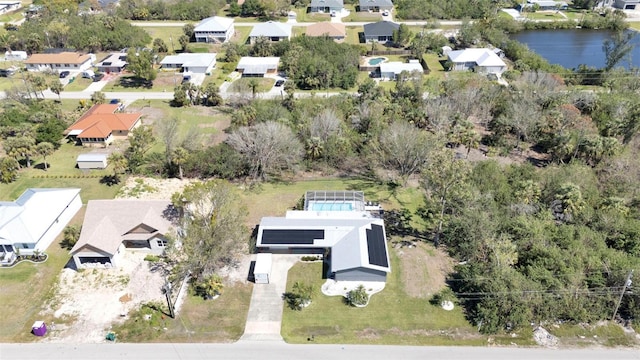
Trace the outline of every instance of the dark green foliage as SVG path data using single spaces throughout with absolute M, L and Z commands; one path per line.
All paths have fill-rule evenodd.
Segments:
M 234 179 L 248 174 L 248 166 L 242 156 L 225 143 L 221 144 L 197 151 L 192 152 L 187 161 L 183 166 L 185 175 L 189 177 L 204 178 L 216 177 L 226 179 Z
M 46 142 L 53 144 L 56 149 L 60 147 L 61 141 L 64 137 L 63 133 L 67 126 L 63 121 L 57 118 L 52 118 L 36 126 L 35 139 L 37 143 Z
M 458 19 L 465 18 L 480 19 L 496 13 L 499 3 L 491 0 L 484 0 L 474 1 L 472 5 L 467 1 L 461 0 L 444 1 L 426 0 L 396 0 L 394 4 L 397 12 L 397 16 L 403 19 Z
M 122 0 L 117 9 L 117 14 L 126 19 L 139 20 L 186 20 L 199 21 L 205 18 L 215 15 L 217 11 L 225 5 L 225 0 L 189 0 L 185 1 L 169 2 L 158 0 Z

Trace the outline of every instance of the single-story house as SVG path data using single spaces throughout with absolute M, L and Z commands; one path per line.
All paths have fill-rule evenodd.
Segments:
M 229 41 L 235 33 L 234 19 L 224 17 L 214 16 L 202 20 L 199 24 L 195 26 L 194 34 L 196 42 L 217 43 L 223 43 Z
M 562 1 L 544 0 L 527 0 L 527 2 L 522 4 L 518 4 L 516 8 L 521 11 L 524 9 L 528 9 L 533 8 L 537 5 L 539 10 L 545 11 L 546 10 L 564 10 L 568 9 L 568 4 Z
M 87 203 L 85 215 L 80 236 L 71 253 L 77 269 L 81 269 L 89 264 L 100 264 L 110 267 L 117 267 L 120 258 L 125 250 L 138 250 L 157 255 L 162 254 L 168 243 L 167 236 L 173 227 L 171 220 L 174 210 L 170 201 L 162 200 L 92 200 Z
M 400 73 L 405 72 L 410 72 L 416 71 L 420 72 L 421 77 L 425 69 L 421 65 L 419 60 L 410 60 L 406 63 L 402 62 L 384 62 L 380 64 L 380 77 L 383 79 L 395 80 Z
M 105 169 L 108 164 L 107 160 L 108 160 L 108 153 L 86 153 L 78 155 L 77 160 L 77 167 L 82 170 L 93 169 Z
M 500 74 L 507 70 L 507 66 L 503 60 L 492 50 L 485 48 L 468 48 L 468 49 L 452 51 L 448 53 L 448 60 L 452 65 L 450 70 L 457 71 L 471 70 L 480 73 L 489 74 L 487 73 Z
M 60 52 L 62 53 L 40 54 L 32 54 L 25 62 L 28 71 L 44 71 L 48 70 L 59 71 L 82 71 L 90 69 L 95 59 L 95 55 L 91 54 L 83 54 L 75 52 Z
M 126 60 L 127 58 L 127 53 L 111 53 L 111 54 L 99 62 L 96 66 L 98 71 L 105 73 L 119 73 L 123 71 L 127 64 Z
M 199 74 L 209 74 L 216 67 L 216 53 L 183 53 L 175 55 L 168 55 L 160 62 L 162 70 L 170 70 L 194 73 Z
M 393 41 L 393 32 L 399 29 L 400 25 L 396 23 L 388 21 L 378 21 L 380 22 L 365 24 L 364 27 L 364 34 L 365 42 L 369 42 L 374 41 L 384 43 Z
M 255 43 L 256 39 L 260 37 L 264 37 L 273 42 L 288 40 L 291 38 L 292 30 L 292 25 L 287 23 L 283 23 L 271 21 L 267 21 L 269 22 L 255 24 L 252 29 L 249 36 L 249 41 L 251 44 Z
M 65 135 L 78 140 L 84 146 L 107 146 L 117 139 L 125 139 L 129 136 L 130 132 L 141 124 L 142 113 L 116 113 L 123 108 L 118 104 L 98 104 L 89 109 L 85 114 L 72 125 L 65 130 Z
M 338 13 L 343 11 L 344 7 L 344 0 L 311 0 L 309 7 L 309 12 L 331 13 L 334 12 Z
M 6 51 L 5 54 L 5 61 L 22 61 L 27 60 L 28 56 L 26 51 Z
M 379 11 L 390 10 L 393 8 L 393 4 L 391 0 L 359 0 L 359 11 L 374 11 L 378 12 Z
M 638 6 L 640 4 L 640 0 L 615 0 L 613 5 L 615 8 L 627 10 L 635 10 Z
M 236 70 L 241 73 L 242 77 L 263 77 L 267 74 L 277 74 L 278 71 L 279 57 L 242 57 L 237 65 Z
M 384 221 L 366 210 L 363 193 L 356 191 L 313 191 L 306 194 L 304 210 L 287 212 L 285 217 L 264 217 L 260 222 L 257 238 L 257 248 L 262 252 L 306 253 L 329 254 L 325 259 L 329 265 L 330 276 L 337 281 L 386 281 L 386 276 L 391 270 L 384 225 Z
M 327 36 L 337 41 L 343 41 L 346 36 L 346 29 L 344 23 L 322 22 L 318 22 L 320 23 L 315 23 L 306 27 L 306 36 L 318 37 Z
M 4 14 L 10 12 L 15 11 L 21 8 L 22 7 L 21 2 L 22 1 L 0 1 L 0 14 Z
M 32 255 L 35 251 L 44 252 L 67 225 L 82 206 L 80 195 L 80 189 L 74 188 L 32 188 L 27 190 L 14 202 L 0 202 L 0 261 L 4 264 L 10 264 L 14 261 L 17 254 L 24 255 Z

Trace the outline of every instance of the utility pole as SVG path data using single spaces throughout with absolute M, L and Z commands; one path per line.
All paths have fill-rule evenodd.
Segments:
M 170 282 L 168 281 L 164 284 L 163 288 L 166 298 L 168 305 L 169 311 L 169 315 L 171 318 L 175 318 L 173 303 L 171 299 L 172 290 L 172 286 Z
M 632 281 L 631 279 L 634 271 L 632 268 L 629 273 L 626 279 L 621 292 L 619 299 L 617 303 L 612 317 L 611 320 L 614 321 L 618 311 L 620 305 L 627 288 L 631 286 Z

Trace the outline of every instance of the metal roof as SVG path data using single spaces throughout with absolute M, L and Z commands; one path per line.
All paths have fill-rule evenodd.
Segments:
M 271 21 L 264 23 L 259 23 L 255 25 L 250 33 L 250 37 L 257 37 L 261 36 L 270 37 L 290 37 L 292 32 L 292 27 L 290 24 Z
M 194 31 L 197 32 L 213 31 L 214 32 L 225 32 L 234 24 L 234 19 L 224 17 L 215 16 L 203 19 L 199 24 L 195 26 Z
M 380 22 L 365 24 L 363 27 L 365 36 L 392 36 L 395 30 L 399 29 L 400 25 L 396 23 L 388 21 L 380 21 Z
M 373 6 L 384 7 L 388 7 L 393 6 L 393 4 L 391 0 L 359 0 L 359 3 L 360 7 L 369 7 Z
M 273 70 L 277 69 L 279 62 L 279 57 L 242 57 L 237 65 L 236 69 L 243 70 L 243 73 L 248 74 L 266 74 L 269 70 Z
M 418 71 L 423 72 L 424 70 L 422 66 L 419 62 L 406 63 L 400 62 L 384 62 L 380 64 L 380 73 L 389 73 L 391 72 L 395 74 L 399 74 L 403 71 L 409 71 L 407 72 Z
M 79 154 L 77 158 L 77 162 L 83 162 L 106 161 L 108 157 L 108 154 L 104 153 L 86 153 L 84 154 Z
M 479 66 L 487 67 L 488 66 L 506 66 L 506 64 L 492 51 L 486 48 L 470 48 L 462 50 L 451 51 L 448 55 L 449 60 L 454 63 L 462 63 L 475 62 Z
M 178 65 L 184 67 L 208 67 L 215 63 L 217 54 L 215 53 L 181 53 L 183 54 L 165 56 L 165 58 L 161 61 L 161 65 L 169 65 L 167 64 Z
M 343 0 L 312 0 L 309 6 L 313 8 L 318 7 L 344 7 L 344 3 Z

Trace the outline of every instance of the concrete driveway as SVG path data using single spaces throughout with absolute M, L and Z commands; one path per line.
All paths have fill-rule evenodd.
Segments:
M 243 341 L 283 341 L 280 333 L 284 302 L 282 296 L 286 290 L 287 277 L 289 269 L 300 259 L 300 255 L 277 254 L 273 254 L 271 275 L 269 284 L 255 284 L 253 290 L 244 333 L 240 340 Z M 255 255 L 251 258 L 255 262 Z

